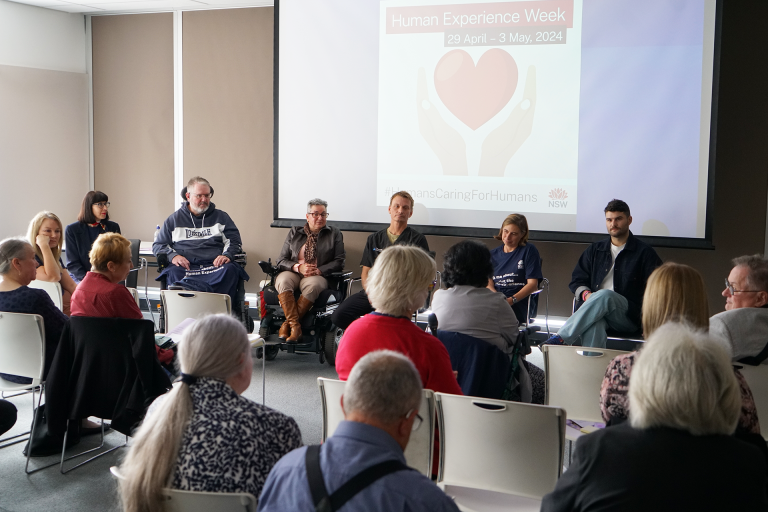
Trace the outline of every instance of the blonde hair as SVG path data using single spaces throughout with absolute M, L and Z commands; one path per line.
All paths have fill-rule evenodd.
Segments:
M 521 214 L 514 213 L 507 216 L 503 222 L 498 234 L 493 237 L 497 240 L 502 240 L 502 235 L 504 227 L 510 225 L 515 225 L 523 232 L 518 246 L 525 246 L 528 240 L 529 232 L 527 220 L 525 216 Z
M 28 227 L 27 238 L 38 258 L 43 262 L 43 256 L 41 250 L 37 245 L 36 238 L 44 221 L 47 219 L 53 220 L 58 224 L 61 231 L 61 235 L 59 239 L 58 245 L 55 249 L 51 249 L 55 261 L 58 263 L 61 256 L 61 250 L 64 238 L 64 229 L 61 220 L 54 213 L 47 211 L 42 211 L 34 216 Z
M 686 265 L 668 262 L 655 269 L 648 279 L 643 299 L 642 312 L 642 324 L 644 336 L 648 337 L 660 326 L 670 321 L 683 321 L 696 328 L 708 330 L 709 322 L 709 313 L 706 289 L 702 276 L 698 271 L 691 267 Z
M 126 261 L 125 256 L 127 249 L 130 249 L 131 244 L 129 240 L 118 233 L 109 232 L 100 234 L 95 241 L 89 253 L 89 259 L 93 269 L 103 272 L 108 271 L 108 263 L 122 264 Z
M 377 311 L 396 316 L 407 316 L 420 307 L 426 298 L 426 294 L 430 285 L 435 278 L 436 266 L 434 260 L 422 249 L 415 246 L 395 245 L 387 248 L 377 257 L 373 266 L 368 275 L 366 291 L 371 303 Z
M 695 435 L 732 434 L 736 428 L 741 408 L 741 398 L 739 386 L 732 367 L 729 354 L 723 346 L 706 332 L 685 324 L 670 322 L 658 328 L 648 340 L 645 347 L 636 357 L 629 384 L 630 422 L 636 428 L 668 427 L 685 430 Z
M 119 491 L 125 512 L 161 512 L 165 510 L 161 491 L 171 483 L 184 433 L 192 417 L 193 405 L 188 383 L 176 383 L 157 408 L 143 423 L 136 433 L 129 451 L 120 468 L 124 477 L 119 483 Z M 237 374 L 242 368 L 241 358 L 250 348 L 246 332 L 242 324 L 232 317 L 224 314 L 205 316 L 187 328 L 178 347 L 178 357 L 182 372 L 199 378 L 206 377 L 225 380 Z

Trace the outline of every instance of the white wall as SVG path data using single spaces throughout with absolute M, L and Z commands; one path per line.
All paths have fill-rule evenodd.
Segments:
M 0 64 L 52 70 L 86 73 L 86 42 L 85 17 L 81 14 L 74 14 L 0 0 Z
M 50 210 L 60 216 L 65 223 L 74 221 L 89 183 L 89 144 L 88 77 L 86 70 L 86 40 L 85 17 L 80 14 L 72 14 L 0 0 L 0 171 L 4 184 L 6 217 L 0 225 L 0 239 L 24 233 L 30 220 L 39 210 Z

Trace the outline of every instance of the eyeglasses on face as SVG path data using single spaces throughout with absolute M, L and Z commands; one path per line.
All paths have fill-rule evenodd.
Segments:
M 193 193 L 189 195 L 194 198 L 196 199 L 209 199 L 211 198 L 211 194 L 197 194 Z
M 415 409 L 411 409 L 406 413 L 405 417 L 406 419 L 410 418 L 413 413 L 416 413 L 415 416 L 414 422 L 412 426 L 412 431 L 417 431 L 420 427 L 423 422 L 423 418 L 417 413 Z
M 734 286 L 730 283 L 728 279 L 726 277 L 725 282 L 726 287 L 731 295 L 733 295 L 737 293 L 753 293 L 761 291 L 759 290 L 735 290 Z
M 94 207 L 95 206 L 101 209 L 109 208 L 111 203 L 109 202 L 97 202 L 99 203 L 94 203 Z
M 321 213 L 317 212 L 309 212 L 308 215 L 309 215 L 316 219 L 320 217 L 325 218 L 326 218 L 330 215 L 326 212 Z

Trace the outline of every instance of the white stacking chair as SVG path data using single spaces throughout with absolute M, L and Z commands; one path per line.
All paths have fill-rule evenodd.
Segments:
M 46 291 L 57 308 L 61 310 L 63 309 L 63 304 L 62 289 L 59 282 L 49 282 L 36 279 L 30 282 L 28 286 L 31 288 L 40 289 Z
M 431 477 L 432 471 L 432 462 L 434 450 L 435 410 L 434 393 L 430 390 L 424 390 L 422 401 L 418 413 L 422 417 L 423 422 L 420 428 L 411 434 L 410 439 L 404 454 L 408 465 L 426 476 Z M 344 381 L 322 378 L 317 378 L 320 391 L 323 411 L 322 434 L 323 442 L 334 433 L 340 422 L 345 419 L 341 405 L 341 399 L 346 384 Z
M 44 390 L 43 376 L 45 364 L 45 335 L 43 319 L 40 315 L 0 312 L 0 373 L 15 375 L 32 379 L 31 384 L 19 384 L 11 382 L 0 377 L 0 392 L 32 392 L 32 404 L 34 411 L 32 426 L 38 411 Z M 25 432 L 20 434 L 0 440 L 0 447 L 6 447 L 27 440 L 26 436 L 31 432 Z M 40 394 L 35 404 L 35 389 L 40 386 Z
M 212 293 L 177 290 L 161 290 L 161 300 L 165 315 L 165 324 L 164 329 L 166 333 L 170 331 L 187 318 L 197 318 L 203 315 L 220 313 L 231 314 L 231 299 L 229 295 Z
M 131 295 L 139 308 L 140 308 L 140 300 L 138 292 L 136 288 L 133 288 L 127 287 L 127 289 L 131 294 Z
M 165 498 L 164 508 L 166 512 L 255 512 L 257 508 L 257 498 L 249 493 L 227 493 L 205 492 L 185 491 L 173 489 L 163 489 L 163 494 Z M 109 471 L 119 480 L 124 480 L 117 467 L 112 466 Z
M 600 391 L 607 367 L 616 356 L 628 353 L 624 351 L 586 347 L 543 345 L 542 349 L 545 367 L 546 405 L 560 407 L 566 410 L 568 419 L 603 422 L 599 401 Z
M 758 415 L 758 418 L 762 418 L 761 425 L 761 435 L 768 441 L 768 365 L 763 365 L 753 366 L 744 364 L 740 371 L 746 380 L 753 395 Z
M 465 396 L 435 393 L 440 439 L 440 460 L 437 483 L 443 488 L 468 488 L 508 494 L 538 500 L 553 490 L 562 470 L 566 412 L 560 408 Z

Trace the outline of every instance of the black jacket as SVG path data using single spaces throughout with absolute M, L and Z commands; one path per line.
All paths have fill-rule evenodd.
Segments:
M 86 274 L 91 268 L 89 253 L 95 240 L 95 233 L 110 232 L 121 233 L 119 225 L 115 222 L 109 220 L 101 222 L 103 228 L 98 231 L 93 230 L 84 222 L 76 222 L 66 226 L 65 233 L 67 266 L 67 270 L 80 281 L 84 278 Z
M 670 428 L 633 429 L 627 423 L 583 436 L 578 440 L 572 464 L 559 480 L 554 491 L 543 498 L 541 512 L 633 512 L 732 511 L 747 512 L 768 510 L 768 499 L 766 495 L 766 462 L 759 449 L 730 436 L 722 435 L 706 435 L 696 436 L 684 431 Z
M 337 228 L 326 225 L 319 232 L 317 244 L 317 266 L 323 276 L 327 276 L 331 273 L 343 271 L 345 260 L 345 251 L 342 233 Z M 280 254 L 277 266 L 284 271 L 292 271 L 292 267 L 297 263 L 300 250 L 308 239 L 303 226 L 293 226 L 287 236 Z
M 635 237 L 630 231 L 625 247 L 617 256 L 614 269 L 614 291 L 626 298 L 629 303 L 629 319 L 638 325 L 641 325 L 641 312 L 643 297 L 648 277 L 662 262 L 653 248 Z M 569 286 L 572 293 L 576 294 L 580 288 L 588 288 L 590 292 L 598 291 L 602 282 L 612 266 L 611 241 L 607 239 L 591 244 L 581 256 L 572 274 L 572 280 Z M 577 309 L 582 303 L 580 295 L 577 299 Z
M 91 416 L 112 420 L 112 427 L 117 431 L 127 435 L 141 422 L 148 406 L 156 397 L 165 393 L 171 386 L 170 381 L 158 362 L 155 348 L 153 323 L 147 320 L 80 317 L 72 317 L 63 332 L 45 387 L 48 428 L 50 433 L 63 436 L 67 419 L 79 419 Z

